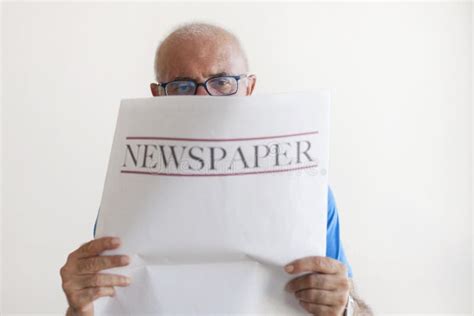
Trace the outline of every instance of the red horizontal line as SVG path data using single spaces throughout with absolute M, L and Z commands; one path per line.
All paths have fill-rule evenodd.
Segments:
M 157 172 L 141 171 L 121 170 L 121 173 L 134 174 L 154 175 L 159 176 L 164 176 L 187 177 L 201 177 L 224 176 L 229 176 L 250 175 L 259 174 L 287 172 L 311 168 L 315 168 L 319 165 L 315 165 L 311 165 L 307 166 L 284 169 L 271 170 L 263 171 L 241 172 L 237 173 L 203 173 L 199 174 L 195 173 L 196 174 L 182 173 L 167 173 Z
M 271 136 L 256 137 L 244 138 L 220 138 L 215 139 L 207 138 L 189 138 L 167 137 L 163 137 L 141 136 L 129 136 L 125 138 L 128 140 L 158 140 L 181 141 L 190 141 L 190 142 L 194 141 L 205 142 L 223 142 L 242 141 L 259 140 L 270 139 L 283 138 L 301 136 L 307 135 L 318 134 L 318 131 L 312 131 L 310 132 L 306 132 L 291 134 Z

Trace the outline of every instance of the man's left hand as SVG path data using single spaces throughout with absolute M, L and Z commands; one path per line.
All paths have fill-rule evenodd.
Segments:
M 341 262 L 331 258 L 325 257 L 316 256 L 312 257 L 308 257 L 296 260 L 285 266 L 285 271 L 290 274 L 298 274 L 308 272 L 307 274 L 295 278 L 286 285 L 285 290 L 294 294 L 304 308 L 313 315 L 338 316 L 343 315 L 345 307 L 347 303 L 350 289 L 350 282 L 347 273 L 347 267 Z

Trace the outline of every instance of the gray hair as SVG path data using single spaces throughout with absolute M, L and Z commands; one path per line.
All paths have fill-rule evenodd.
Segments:
M 158 81 L 159 76 L 159 72 L 158 57 L 161 49 L 164 44 L 170 41 L 179 40 L 185 41 L 190 40 L 197 38 L 203 38 L 210 39 L 214 38 L 218 36 L 224 36 L 231 40 L 236 46 L 240 52 L 245 64 L 248 71 L 248 60 L 246 55 L 238 38 L 231 32 L 219 26 L 214 25 L 206 23 L 200 23 L 194 22 L 192 23 L 187 23 L 179 26 L 166 36 L 164 40 L 160 42 L 156 50 L 154 58 L 154 66 L 155 76 Z

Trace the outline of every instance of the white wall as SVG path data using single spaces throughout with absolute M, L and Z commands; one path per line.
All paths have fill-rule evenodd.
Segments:
M 236 32 L 247 49 L 253 72 L 258 74 L 257 93 L 327 88 L 333 91 L 331 165 L 330 178 L 340 210 L 343 238 L 359 292 L 378 313 L 470 313 L 472 293 L 471 190 L 471 89 L 472 54 L 471 3 L 437 3 L 301 4 L 126 4 L 60 4 L 4 4 L 2 24 L 3 152 L 2 313 L 62 313 L 67 305 L 60 287 L 59 269 L 69 252 L 92 237 L 92 230 L 101 196 L 119 101 L 123 97 L 149 96 L 148 84 L 153 78 L 153 53 L 159 39 L 178 23 L 196 20 L 218 23 Z
M 0 232 L 3 232 L 3 225 L 2 218 L 3 210 L 2 212 L 3 206 L 2 196 L 3 194 L 3 154 L 2 156 L 3 143 L 2 145 L 3 137 L 2 133 L 4 128 L 0 128 Z M 3 306 L 3 280 L 2 276 L 3 266 L 3 260 L 1 260 L 3 257 L 3 243 L 2 241 L 3 233 L 0 233 L 0 302 L 0 306 Z M 3 83 L 0 86 L 0 99 L 3 104 Z M 3 73 L 2 68 L 4 63 L 0 63 L 0 82 L 2 82 Z M 2 126 L 3 120 L 2 118 L 3 106 L 0 109 L 0 126 Z M 2 33 L 3 35 L 2 29 L 3 23 L 0 23 L 0 39 Z M 0 61 L 1 59 L 3 62 L 2 55 L 3 50 L 0 49 Z M 0 16 L 2 16 L 3 8 L 0 4 Z M 1 40 L 0 42 L 0 48 L 1 46 Z M 0 312 L 2 310 L 0 307 Z

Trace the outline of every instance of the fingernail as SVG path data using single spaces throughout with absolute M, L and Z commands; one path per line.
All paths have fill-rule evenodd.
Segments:
M 124 265 L 129 263 L 130 261 L 129 257 L 127 256 L 122 256 L 120 260 L 122 265 L 123 263 Z
M 124 279 L 124 283 L 129 284 L 131 283 L 131 278 L 129 277 L 125 277 Z
M 285 266 L 285 268 L 284 268 L 287 273 L 291 273 L 294 269 L 294 266 L 290 264 L 290 265 Z
M 120 245 L 120 239 L 116 237 L 112 239 L 111 242 L 112 246 L 116 246 Z

